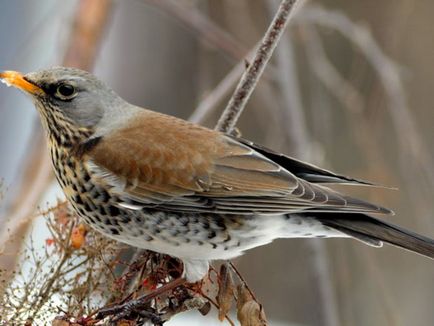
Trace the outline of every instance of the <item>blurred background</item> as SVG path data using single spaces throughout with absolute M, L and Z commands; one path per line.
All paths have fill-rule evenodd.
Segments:
M 243 136 L 272 148 L 341 173 L 400 189 L 341 189 L 393 209 L 396 213 L 392 221 L 434 238 L 434 104 L 434 24 L 432 18 L 434 2 L 429 0 L 362 1 L 323 0 L 319 1 L 300 1 L 288 28 L 238 125 Z M 262 37 L 279 3 L 273 0 L 130 0 L 118 1 L 98 0 L 39 0 L 0 1 L 0 70 L 32 71 L 59 64 L 82 67 L 91 70 L 130 102 L 210 126 L 214 126 L 244 68 L 244 60 Z M 263 305 L 271 323 L 303 325 L 434 325 L 434 264 L 426 259 L 391 247 L 376 250 L 350 240 L 280 240 L 270 245 L 253 250 L 236 260 L 236 264 Z M 54 182 L 37 114 L 30 101 L 17 91 L 0 87 L 0 177 L 2 188 L 0 216 L 1 244 L 7 254 L 0 258 L 1 268 L 12 268 L 23 238 L 29 229 L 37 206 L 47 207 L 42 198 Z M 16 242 L 6 242 L 5 230 L 11 230 Z

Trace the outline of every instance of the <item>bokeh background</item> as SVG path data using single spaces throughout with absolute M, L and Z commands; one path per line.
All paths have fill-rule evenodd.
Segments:
M 340 189 L 395 209 L 392 221 L 434 238 L 434 63 L 434 23 L 432 17 L 434 2 L 430 0 L 359 1 L 353 0 L 301 1 L 279 46 L 238 125 L 243 136 L 273 148 L 342 173 L 400 189 Z M 130 102 L 214 127 L 243 68 L 245 58 L 263 35 L 279 2 L 272 0 L 125 0 L 121 1 L 89 0 L 54 1 L 8 0 L 0 1 L 0 70 L 17 70 L 26 72 L 64 63 L 83 66 L 93 71 Z M 262 303 L 271 323 L 306 325 L 434 325 L 434 264 L 427 259 L 390 247 L 376 250 L 350 240 L 280 240 L 270 245 L 252 250 L 235 262 Z M 5 229 L 11 229 L 18 240 L 28 232 L 37 206 L 46 207 L 42 199 L 53 182 L 38 117 L 29 100 L 15 90 L 0 87 L 0 175 L 3 193 L 0 214 L 1 243 L 5 245 Z M 0 263 L 3 268 L 13 268 L 21 242 L 8 243 Z M 77 31 L 78 22 L 82 17 L 88 29 Z M 81 35 L 82 39 L 74 39 L 73 35 Z

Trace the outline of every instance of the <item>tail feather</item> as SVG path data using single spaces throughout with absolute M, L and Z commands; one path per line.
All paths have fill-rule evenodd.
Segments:
M 327 226 L 335 229 L 357 239 L 370 245 L 378 247 L 384 242 L 422 255 L 434 259 L 434 240 L 398 226 L 378 219 L 368 215 L 358 213 L 354 214 L 323 213 L 319 213 L 314 216 Z

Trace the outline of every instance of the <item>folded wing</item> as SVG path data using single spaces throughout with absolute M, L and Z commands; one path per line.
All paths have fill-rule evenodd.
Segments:
M 163 210 L 198 212 L 216 212 L 228 214 L 277 214 L 310 210 L 330 212 L 339 211 L 354 212 L 391 213 L 387 209 L 356 199 L 342 195 L 317 183 L 343 181 L 350 183 L 366 183 L 334 174 L 330 172 L 273 152 L 253 143 L 233 138 L 215 131 L 198 126 L 176 118 L 145 110 L 144 113 L 126 128 L 105 136 L 84 154 L 88 167 L 95 177 L 111 186 L 111 190 L 120 200 L 119 205 L 133 209 L 140 209 L 144 207 L 153 207 Z

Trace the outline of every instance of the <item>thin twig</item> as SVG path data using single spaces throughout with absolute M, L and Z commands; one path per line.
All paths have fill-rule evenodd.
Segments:
M 220 118 L 215 129 L 225 132 L 231 132 L 251 95 L 271 56 L 288 22 L 288 19 L 296 0 L 283 0 L 270 26 L 265 35 L 253 61 L 243 75 L 236 89 L 223 113 Z

